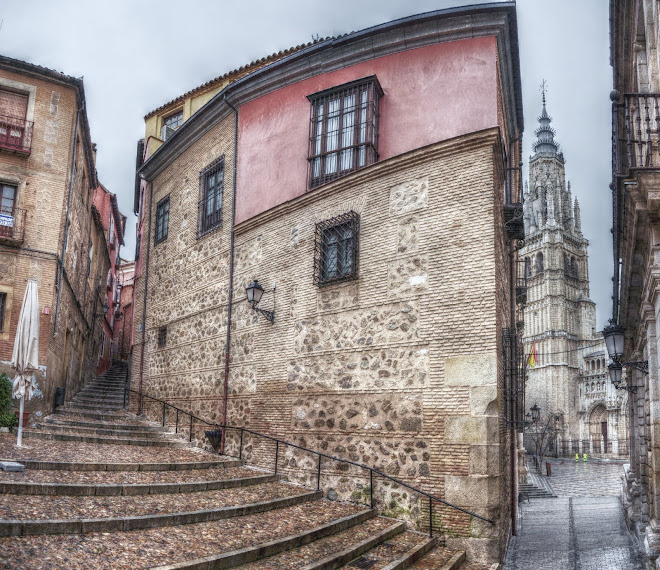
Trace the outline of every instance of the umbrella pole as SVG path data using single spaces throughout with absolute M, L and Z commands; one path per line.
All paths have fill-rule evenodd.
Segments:
M 17 444 L 18 448 L 22 446 L 22 427 L 23 423 L 24 403 L 24 396 L 20 397 L 19 417 L 18 432 Z

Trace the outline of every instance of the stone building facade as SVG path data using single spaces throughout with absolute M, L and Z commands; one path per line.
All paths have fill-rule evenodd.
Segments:
M 520 250 L 521 264 L 527 287 L 524 341 L 526 355 L 535 352 L 536 363 L 527 370 L 526 406 L 539 405 L 544 422 L 550 415 L 557 434 L 550 443 L 550 451 L 571 455 L 575 453 L 619 454 L 628 450 L 625 441 L 627 426 L 626 398 L 610 383 L 604 359 L 605 344 L 601 333 L 596 331 L 596 305 L 589 297 L 588 242 L 582 233 L 578 198 L 573 199 L 570 182 L 566 181 L 564 156 L 555 140 L 544 92 L 542 110 L 529 164 L 529 178 L 524 194 L 525 246 Z M 527 451 L 532 451 L 531 434 L 526 443 Z
M 133 305 L 135 274 L 135 261 L 128 261 L 121 258 L 118 276 L 120 293 L 118 319 L 115 320 L 115 325 L 114 334 L 118 344 L 118 357 L 123 360 L 127 360 L 130 355 L 132 343 L 133 327 Z
M 2 196 L 0 223 L 0 370 L 13 377 L 15 373 L 9 368 L 19 313 L 28 279 L 36 278 L 41 312 L 39 372 L 36 376 L 38 388 L 32 400 L 26 404 L 26 410 L 33 412 L 32 420 L 52 410 L 55 388 L 65 388 L 67 398 L 72 397 L 93 373 L 96 367 L 101 339 L 101 329 L 94 317 L 99 300 L 99 278 L 105 279 L 109 265 L 102 228 L 95 216 L 92 202 L 96 180 L 95 161 L 84 104 L 83 81 L 36 65 L 0 56 L 0 185 Z M 90 244 L 103 242 L 90 257 Z
M 141 215 L 149 228 L 142 243 L 143 275 L 136 283 L 132 387 L 213 421 L 241 426 L 372 467 L 494 521 L 494 526 L 449 507 L 434 506 L 433 526 L 474 559 L 495 561 L 502 557 L 516 512 L 516 434 L 511 428 L 509 363 L 501 349 L 504 335 L 518 321 L 510 276 L 516 257 L 510 228 L 505 227 L 505 204 L 520 201 L 519 184 L 507 180 L 505 155 L 518 162 L 523 125 L 514 4 L 428 13 L 314 44 L 231 83 L 180 127 L 138 170 L 147 183 Z M 428 526 L 428 502 L 394 484 L 379 479 L 373 489 L 379 510 Z M 329 497 L 363 502 L 370 489 L 361 469 L 326 462 L 321 486 Z M 292 481 L 316 485 L 317 462 L 302 450 L 281 449 L 280 472 Z M 241 447 L 245 458 L 272 468 L 274 446 L 266 440 L 246 435 Z M 275 312 L 273 324 L 246 302 L 246 286 L 258 278 L 265 290 L 259 309 Z M 238 454 L 239 437 L 227 431 L 226 453 Z M 163 412 L 144 404 L 146 414 Z M 204 437 L 201 424 L 193 436 Z
M 612 167 L 614 258 L 613 322 L 623 327 L 625 334 L 623 380 L 629 391 L 631 460 L 625 474 L 623 499 L 628 524 L 637 534 L 645 550 L 647 568 L 660 568 L 660 417 L 660 374 L 658 325 L 660 312 L 660 298 L 657 294 L 660 284 L 660 200 L 660 163 L 657 144 L 659 127 L 657 110 L 660 104 L 660 86 L 658 40 L 660 36 L 660 18 L 656 3 L 646 0 L 624 0 L 610 3 L 611 62 L 613 69 L 614 90 L 611 95 L 613 106 L 613 160 Z

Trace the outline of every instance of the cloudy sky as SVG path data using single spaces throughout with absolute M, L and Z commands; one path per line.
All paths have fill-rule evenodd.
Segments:
M 93 141 L 98 144 L 97 170 L 105 186 L 118 195 L 120 208 L 129 217 L 124 257 L 132 259 L 134 250 L 133 188 L 136 141 L 144 135 L 143 117 L 147 112 L 200 84 L 262 56 L 321 37 L 341 34 L 416 13 L 479 2 L 450 0 L 337 0 L 327 3 L 294 0 L 235 2 L 224 0 L 115 0 L 111 2 L 67 0 L 27 0 L 1 3 L 0 53 L 84 78 Z M 525 156 L 529 156 L 540 109 L 540 83 L 544 77 L 548 83 L 548 108 L 566 159 L 567 176 L 582 207 L 583 232 L 590 241 L 591 298 L 598 304 L 598 327 L 604 326 L 611 310 L 611 233 L 610 176 L 611 70 L 609 65 L 608 2 L 601 0 L 518 0 L 519 28 L 525 119 Z

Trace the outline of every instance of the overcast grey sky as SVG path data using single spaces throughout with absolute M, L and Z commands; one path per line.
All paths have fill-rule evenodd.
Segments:
M 0 10 L 0 53 L 84 78 L 92 137 L 98 145 L 97 168 L 101 182 L 118 195 L 120 210 L 128 216 L 125 258 L 133 259 L 134 243 L 133 189 L 136 141 L 144 135 L 144 114 L 199 84 L 251 61 L 280 50 L 310 41 L 313 35 L 327 36 L 342 34 L 415 13 L 480 2 L 449 0 L 337 0 L 327 3 L 297 0 L 234 2 L 215 0 L 114 0 L 110 2 L 70 0 L 27 0 L 2 3 Z M 608 2 L 602 0 L 518 0 L 521 64 L 526 128 L 524 142 L 526 158 L 530 153 L 540 108 L 540 83 L 544 77 L 548 82 L 548 109 L 565 155 L 567 176 L 582 207 L 583 232 L 590 241 L 591 298 L 598 304 L 598 326 L 602 329 L 611 310 L 611 228 L 610 179 L 611 70 L 609 64 Z

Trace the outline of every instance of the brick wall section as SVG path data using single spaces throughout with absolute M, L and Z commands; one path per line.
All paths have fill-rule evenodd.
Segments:
M 54 329 L 57 294 L 56 278 L 58 261 L 64 236 L 77 106 L 77 92 L 72 86 L 32 75 L 28 76 L 3 68 L 0 72 L 0 79 L 17 82 L 34 89 L 34 123 L 30 157 L 25 157 L 0 151 L 0 178 L 2 182 L 18 185 L 17 207 L 26 210 L 25 237 L 23 244 L 0 244 L 0 291 L 11 293 L 12 302 L 8 329 L 0 333 L 0 372 L 5 371 L 13 378 L 14 373 L 9 367 L 18 318 L 28 278 L 35 278 L 39 286 L 39 304 L 42 311 L 40 334 L 40 371 L 37 375 L 38 391 L 26 409 L 35 413 L 33 418 L 51 411 L 55 389 L 61 386 L 66 388 L 68 398 L 75 394 L 94 371 L 100 330 L 93 322 L 94 289 L 99 272 L 105 267 L 102 256 L 95 260 L 95 269 L 88 279 L 86 272 L 87 253 L 91 237 L 95 232 L 91 209 L 92 189 L 84 155 L 92 150 L 85 144 L 81 126 L 78 133 L 79 141 L 76 154 L 77 173 L 74 183 L 70 212 L 70 229 L 61 290 L 58 330 Z
M 494 165 L 502 157 L 497 128 L 430 146 L 384 162 L 329 184 L 250 220 L 237 227 L 228 412 L 228 423 L 244 426 L 335 455 L 372 466 L 501 523 L 496 529 L 458 512 L 436 507 L 434 525 L 450 533 L 476 558 L 497 559 L 508 527 L 507 438 L 498 418 L 502 376 L 501 331 L 508 321 L 508 259 L 501 222 L 502 174 Z M 148 303 L 142 390 L 211 420 L 221 420 L 227 292 L 233 122 L 231 115 L 210 130 L 153 181 Z M 315 223 L 349 211 L 360 214 L 360 279 L 319 289 L 313 283 Z M 199 171 L 224 154 L 225 171 L 222 229 L 198 240 L 196 230 Z M 374 485 L 378 504 L 386 512 L 428 524 L 428 504 L 380 480 Z M 365 500 L 368 482 L 356 467 L 323 466 L 323 489 L 339 499 Z M 312 485 L 316 476 L 316 460 L 296 451 L 282 451 L 280 469 L 291 479 Z M 244 287 L 256 277 L 267 290 L 260 306 L 276 311 L 274 326 L 251 310 L 245 300 Z M 250 459 L 272 469 L 274 450 L 271 443 L 245 436 L 243 452 Z M 155 203 L 170 195 L 169 234 L 167 240 L 154 247 Z M 140 373 L 141 332 L 135 331 L 132 384 L 138 386 Z M 142 276 L 136 284 L 135 324 L 141 324 L 145 282 Z M 167 325 L 167 347 L 156 347 L 158 327 Z M 228 435 L 228 452 L 236 452 L 237 438 Z M 146 410 L 160 418 L 160 405 Z M 202 427 L 194 432 L 201 441 Z

